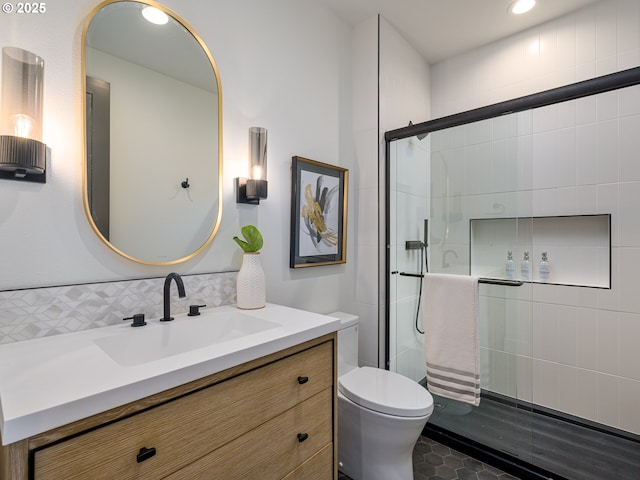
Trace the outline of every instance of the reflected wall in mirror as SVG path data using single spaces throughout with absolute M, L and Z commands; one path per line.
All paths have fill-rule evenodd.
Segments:
M 168 265 L 187 260 L 201 251 L 213 238 L 220 224 L 222 208 L 221 179 L 221 98 L 219 74 L 211 54 L 197 34 L 182 19 L 159 4 L 117 0 L 101 3 L 87 19 L 83 36 L 83 82 L 86 86 L 85 109 L 85 209 L 91 225 L 102 240 L 123 256 L 145 264 Z M 168 15 L 165 24 L 156 24 L 146 20 L 142 13 L 149 5 Z

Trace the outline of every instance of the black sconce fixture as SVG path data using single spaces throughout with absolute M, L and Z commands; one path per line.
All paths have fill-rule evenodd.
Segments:
M 249 164 L 250 178 L 236 178 L 236 202 L 256 205 L 260 203 L 260 199 L 267 199 L 267 129 L 260 127 L 251 127 L 249 130 Z
M 21 180 L 46 184 L 46 146 L 42 141 L 42 119 L 44 60 L 34 53 L 15 47 L 3 47 L 2 52 L 2 73 L 0 121 L 0 178 Z

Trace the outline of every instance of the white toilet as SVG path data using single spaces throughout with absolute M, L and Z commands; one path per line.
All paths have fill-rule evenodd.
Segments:
M 413 480 L 412 454 L 413 448 L 433 410 L 433 399 L 427 390 L 407 377 L 382 369 L 357 366 L 358 352 L 358 316 L 336 311 L 329 315 L 342 320 L 338 336 L 338 458 L 340 471 L 355 480 Z

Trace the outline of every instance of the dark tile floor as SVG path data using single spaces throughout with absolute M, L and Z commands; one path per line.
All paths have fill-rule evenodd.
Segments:
M 561 418 L 558 412 L 541 413 L 542 407 L 537 406 L 535 411 L 523 403 L 519 406 L 508 404 L 494 395 L 487 395 L 483 392 L 482 401 L 477 409 L 456 401 L 434 396 L 435 410 L 429 420 L 429 424 L 456 434 L 517 459 L 553 473 L 552 477 L 580 480 L 640 480 L 640 437 L 626 432 L 608 432 L 600 425 L 587 425 L 585 420 L 574 417 Z
M 464 454 L 460 453 L 422 435 L 415 446 L 413 453 L 414 480 L 517 480 L 517 478 L 478 461 Z M 338 480 L 351 480 L 345 475 L 339 474 Z

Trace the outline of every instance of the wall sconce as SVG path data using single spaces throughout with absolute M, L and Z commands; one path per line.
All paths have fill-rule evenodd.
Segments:
M 2 78 L 0 120 L 0 178 L 15 179 L 42 183 L 46 183 L 46 146 L 42 141 L 42 119 L 44 60 L 36 54 L 14 47 L 3 47 L 2 52 Z
M 256 205 L 260 203 L 260 199 L 267 199 L 267 129 L 259 127 L 251 127 L 249 130 L 249 164 L 250 178 L 236 178 L 236 202 Z

